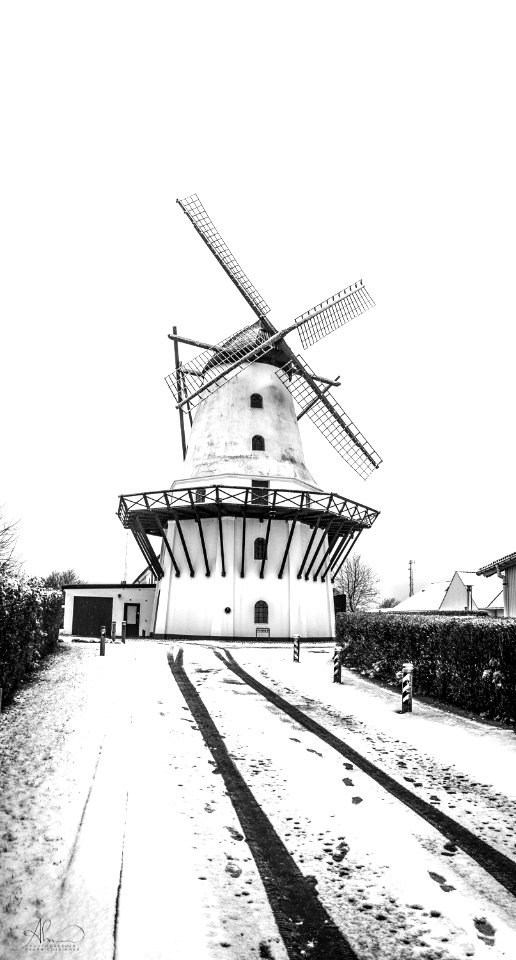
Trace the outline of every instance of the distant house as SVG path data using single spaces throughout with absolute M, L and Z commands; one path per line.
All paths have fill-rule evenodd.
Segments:
M 391 613 L 460 613 L 469 612 L 473 613 L 486 612 L 491 616 L 503 616 L 503 603 L 500 588 L 495 584 L 488 584 L 482 577 L 471 571 L 456 571 L 450 580 L 432 582 L 393 608 L 381 608 L 380 612 Z
M 502 585 L 503 605 L 504 616 L 509 617 L 516 617 L 516 553 L 512 553 L 501 558 L 479 569 L 476 574 L 486 578 L 490 578 L 496 575 L 501 578 Z

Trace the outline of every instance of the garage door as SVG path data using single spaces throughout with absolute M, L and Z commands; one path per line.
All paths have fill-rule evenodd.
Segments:
M 102 626 L 106 626 L 106 634 L 110 636 L 111 630 L 113 599 L 104 597 L 86 597 L 76 596 L 74 600 L 72 633 L 79 636 L 100 637 L 100 630 Z

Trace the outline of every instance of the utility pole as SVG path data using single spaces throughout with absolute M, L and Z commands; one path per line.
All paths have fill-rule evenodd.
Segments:
M 412 596 L 414 592 L 413 565 L 415 565 L 415 561 L 409 559 L 409 596 Z

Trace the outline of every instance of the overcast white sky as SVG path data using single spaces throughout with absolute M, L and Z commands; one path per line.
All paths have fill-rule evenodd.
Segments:
M 415 559 L 416 588 L 516 550 L 514 499 L 515 242 L 514 5 L 508 2 L 320 2 L 115 3 L 17 2 L 0 9 L 1 152 L 0 156 L 2 365 L 0 376 L 2 435 L 0 498 L 9 517 L 20 520 L 19 548 L 29 574 L 74 567 L 84 579 L 117 581 L 123 577 L 126 536 L 116 516 L 118 494 L 168 487 L 181 463 L 177 412 L 163 378 L 173 368 L 172 324 L 186 335 L 216 341 L 255 318 L 174 202 L 196 191 L 244 270 L 272 308 L 271 319 L 278 326 L 361 277 L 378 305 L 303 355 L 319 373 L 343 377 L 338 400 L 384 459 L 381 468 L 364 483 L 304 420 L 303 438 L 308 466 L 321 485 L 381 510 L 377 524 L 360 539 L 360 551 L 381 577 L 383 595 L 408 595 L 408 559 Z M 138 550 L 129 544 L 129 578 L 145 566 Z

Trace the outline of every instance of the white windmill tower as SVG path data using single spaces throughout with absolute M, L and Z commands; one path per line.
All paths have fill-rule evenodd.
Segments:
M 184 463 L 182 474 L 168 489 L 120 497 L 119 516 L 126 528 L 131 529 L 157 581 L 152 631 L 157 637 L 288 638 L 297 633 L 303 637 L 331 639 L 334 635 L 333 581 L 362 530 L 371 527 L 379 512 L 334 493 L 320 490 L 305 464 L 298 421 L 307 414 L 338 453 L 365 479 L 382 461 L 329 391 L 340 383 L 315 374 L 289 347 L 284 337 L 296 329 L 305 348 L 374 305 L 361 280 L 296 318 L 288 327 L 278 332 L 267 317 L 269 309 L 234 258 L 195 195 L 177 202 L 259 319 L 217 345 L 206 344 L 172 333 L 177 367 L 167 380 L 179 410 Z M 204 348 L 202 353 L 186 363 L 179 363 L 178 343 Z M 149 536 L 161 537 L 161 555 L 156 555 Z M 187 446 L 185 423 L 192 427 Z

